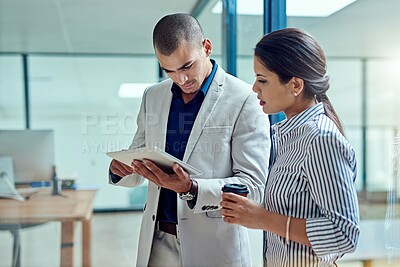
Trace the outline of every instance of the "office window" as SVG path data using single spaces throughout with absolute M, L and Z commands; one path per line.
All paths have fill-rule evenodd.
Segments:
M 346 136 L 355 149 L 356 157 L 358 161 L 357 170 L 358 176 L 356 180 L 357 191 L 362 191 L 362 174 L 363 174 L 361 161 L 363 152 L 362 141 L 362 133 L 361 129 L 362 123 L 362 119 L 361 115 L 362 109 L 361 105 L 362 93 L 362 81 L 363 77 L 362 68 L 362 61 L 358 59 L 345 59 L 334 57 L 328 57 L 327 60 L 328 70 L 328 74 L 330 77 L 330 87 L 328 94 L 329 98 L 340 118 L 343 124 Z M 350 103 L 349 105 L 349 100 L 355 100 Z
M 99 188 L 94 207 L 99 209 L 108 208 L 131 208 L 135 203 L 134 190 L 145 191 L 137 188 L 133 189 L 108 185 L 108 167 L 111 159 L 106 156 L 105 152 L 123 149 L 129 146 L 136 131 L 136 118 L 140 107 L 141 97 L 135 98 L 119 98 L 119 88 L 122 83 L 154 83 L 158 81 L 157 72 L 157 62 L 155 57 L 110 57 L 76 56 L 72 57 L 50 56 L 33 56 L 29 58 L 32 119 L 32 129 L 54 129 L 55 157 L 58 175 L 62 178 L 76 178 L 78 184 L 85 186 L 94 186 Z
M 374 59 L 372 58 L 366 61 L 366 69 L 367 85 L 366 92 L 368 97 L 367 108 L 367 112 L 368 124 L 370 131 L 368 131 L 368 142 L 369 146 L 368 155 L 368 178 L 367 189 L 371 191 L 388 191 L 389 187 L 389 180 L 392 174 L 392 159 L 393 155 L 392 150 L 394 139 L 399 130 L 400 126 L 398 99 L 400 99 L 400 78 L 398 74 L 400 66 L 400 61 L 395 59 L 381 58 L 383 59 Z
M 257 42 L 262 38 L 263 34 L 263 15 L 244 15 L 240 14 L 237 18 L 237 76 L 250 84 L 253 84 L 255 80 L 255 77 L 253 69 L 253 59 L 254 49 Z
M 24 129 L 25 125 L 23 80 L 23 75 L 22 60 L 20 55 L 0 55 L 0 129 Z
M 217 60 L 219 65 L 226 69 L 226 66 L 223 58 L 222 57 L 224 46 L 223 48 L 222 41 L 222 30 L 223 32 L 222 23 L 222 15 L 218 13 L 212 13 L 212 9 L 216 3 L 213 1 L 209 1 L 209 3 L 205 6 L 203 11 L 197 18 L 203 29 L 205 36 L 210 39 L 213 45 L 213 49 L 212 53 L 211 58 Z

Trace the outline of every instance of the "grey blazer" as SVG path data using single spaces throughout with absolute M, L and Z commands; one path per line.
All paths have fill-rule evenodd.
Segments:
M 268 116 L 264 114 L 250 85 L 228 74 L 219 66 L 195 121 L 188 142 L 183 161 L 187 162 L 203 172 L 202 176 L 194 178 L 198 181 L 198 192 L 197 203 L 193 210 L 189 208 L 186 202 L 178 198 L 178 221 L 181 243 L 181 249 L 184 266 L 252 266 L 247 230 L 243 227 L 224 223 L 220 212 L 221 189 L 225 183 L 239 183 L 246 184 L 250 191 L 248 197 L 260 203 L 262 202 L 269 159 L 270 140 Z M 168 115 L 172 97 L 171 88 L 172 80 L 168 79 L 149 88 L 145 91 L 137 121 L 138 128 L 132 143 L 130 149 L 145 146 L 156 146 L 164 149 L 165 145 Z M 151 250 L 159 197 L 160 188 L 149 181 L 148 188 L 147 201 L 143 215 L 139 241 L 137 260 L 137 266 L 147 266 Z M 143 183 L 146 179 L 138 175 L 130 175 L 122 178 L 116 185 L 134 187 Z

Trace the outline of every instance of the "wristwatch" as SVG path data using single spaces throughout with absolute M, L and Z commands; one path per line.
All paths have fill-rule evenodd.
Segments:
M 196 197 L 197 193 L 197 182 L 195 180 L 191 180 L 192 182 L 190 190 L 187 192 L 179 193 L 179 198 L 183 200 L 188 201 L 192 200 Z

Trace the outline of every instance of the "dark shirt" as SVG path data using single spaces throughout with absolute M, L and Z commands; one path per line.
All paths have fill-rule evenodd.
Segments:
M 212 72 L 210 74 L 203 84 L 201 89 L 192 100 L 185 104 L 182 97 L 181 90 L 176 84 L 173 84 L 171 90 L 173 95 L 168 120 L 165 151 L 179 159 L 182 160 L 185 152 L 186 147 L 194 122 L 213 79 L 218 66 L 214 60 L 212 60 L 213 66 Z M 173 223 L 177 223 L 177 193 L 169 189 L 161 188 L 157 216 L 157 220 L 160 221 Z

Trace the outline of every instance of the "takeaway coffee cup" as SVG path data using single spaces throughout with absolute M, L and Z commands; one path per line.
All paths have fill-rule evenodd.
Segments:
M 225 184 L 222 189 L 223 192 L 229 192 L 244 196 L 247 196 L 249 192 L 249 191 L 246 185 L 240 184 Z

